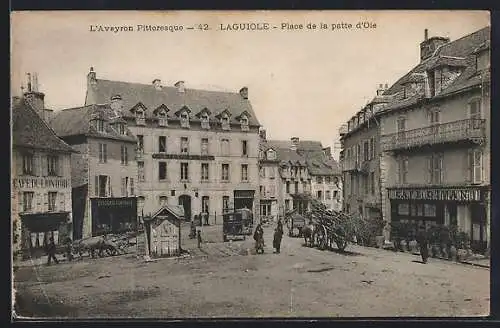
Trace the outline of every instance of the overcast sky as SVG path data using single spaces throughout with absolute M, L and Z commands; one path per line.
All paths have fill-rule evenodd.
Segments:
M 267 130 L 268 138 L 287 139 L 293 136 L 309 140 L 320 140 L 324 146 L 332 146 L 338 139 L 338 128 L 374 96 L 378 83 L 391 84 L 419 62 L 419 43 L 424 39 L 424 29 L 429 28 L 429 36 L 445 36 L 454 40 L 490 24 L 489 12 L 476 11 L 318 11 L 314 12 L 286 11 L 282 12 L 211 12 L 174 12 L 170 13 L 146 12 L 36 12 L 14 13 L 12 17 L 12 93 L 17 95 L 27 72 L 38 72 L 39 90 L 46 94 L 46 106 L 55 110 L 82 105 L 85 99 L 86 77 L 90 67 L 94 67 L 98 78 L 143 83 L 150 83 L 155 78 L 161 79 L 164 84 L 172 85 L 179 80 L 184 80 L 187 88 L 204 88 L 214 90 L 238 91 L 243 85 L 249 87 L 249 97 L 260 122 Z M 184 25 L 208 24 L 212 31 L 186 30 L 179 32 L 90 32 L 90 25 L 120 26 L 137 24 Z M 267 23 L 278 28 L 265 31 L 220 31 L 219 25 L 244 22 Z M 306 30 L 307 22 L 328 24 L 328 30 Z M 304 30 L 281 30 L 281 23 L 304 24 Z M 331 23 L 353 23 L 352 30 L 343 29 L 331 30 Z M 356 23 L 365 21 L 375 23 L 377 28 L 356 29 Z

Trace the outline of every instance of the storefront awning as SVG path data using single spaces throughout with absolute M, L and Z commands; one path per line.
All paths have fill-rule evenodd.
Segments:
M 42 213 L 24 214 L 20 214 L 22 223 L 26 228 L 32 232 L 43 232 L 57 230 L 61 224 L 67 222 L 69 218 L 69 212 L 57 212 L 55 213 Z

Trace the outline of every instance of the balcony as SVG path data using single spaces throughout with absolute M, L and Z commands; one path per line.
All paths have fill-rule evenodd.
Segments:
M 427 146 L 440 145 L 447 145 L 455 143 L 482 144 L 485 139 L 485 119 L 467 119 L 435 125 L 387 135 L 381 137 L 382 150 L 389 151 L 411 149 Z
M 355 159 L 345 159 L 342 163 L 342 170 L 345 172 L 353 172 L 366 173 L 368 170 L 368 161 L 363 162 Z

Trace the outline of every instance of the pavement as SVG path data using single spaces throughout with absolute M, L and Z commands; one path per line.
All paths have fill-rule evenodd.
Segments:
M 17 315 L 34 317 L 105 318 L 111 317 L 210 318 L 241 317 L 346 317 L 431 316 L 485 316 L 489 314 L 490 272 L 485 268 L 430 258 L 428 264 L 422 264 L 419 257 L 408 253 L 396 253 L 380 249 L 350 245 L 345 253 L 319 250 L 303 246 L 303 239 L 283 237 L 281 254 L 274 254 L 272 248 L 272 228 L 265 228 L 265 253 L 257 256 L 253 249 L 253 238 L 231 242 L 206 242 L 198 250 L 195 239 L 189 247 L 192 256 L 179 258 L 164 259 L 147 263 L 133 255 L 126 255 L 93 259 L 50 266 L 17 267 L 15 277 Z

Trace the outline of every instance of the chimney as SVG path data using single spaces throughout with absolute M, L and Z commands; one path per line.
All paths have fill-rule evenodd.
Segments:
M 266 139 L 266 131 L 265 129 L 261 129 L 259 132 L 260 139 L 263 141 L 267 140 Z
M 28 79 L 27 83 L 28 87 L 26 92 L 23 95 L 25 100 L 36 110 L 40 117 L 44 118 L 44 113 L 45 109 L 44 100 L 45 94 L 41 92 L 34 90 L 38 90 L 37 81 L 37 77 L 36 73 L 33 74 L 27 73 L 27 77 Z
M 248 88 L 246 87 L 244 87 L 240 89 L 239 92 L 242 98 L 244 99 L 248 99 Z
M 93 67 L 90 67 L 90 70 L 88 74 L 87 75 L 87 84 L 90 85 L 95 85 L 97 82 L 96 76 L 96 72 L 95 72 Z
M 420 55 L 421 61 L 422 61 L 431 57 L 438 48 L 447 43 L 450 42 L 450 39 L 445 37 L 433 37 L 429 38 L 428 35 L 428 31 L 426 28 L 424 31 L 424 41 L 420 43 Z
M 185 87 L 184 83 L 186 82 L 182 81 L 179 81 L 177 82 L 176 82 L 174 86 L 176 87 L 178 92 L 183 93 L 185 92 Z
M 156 90 L 161 90 L 162 88 L 161 80 L 159 79 L 154 79 L 152 82 L 152 84 Z
M 299 142 L 299 138 L 297 137 L 292 137 L 291 140 L 291 145 L 290 149 L 294 151 L 296 151 L 298 147 Z
M 123 108 L 123 101 L 121 96 L 119 95 L 115 95 L 111 97 L 111 99 L 110 106 L 112 110 L 120 112 Z
M 386 90 L 388 85 L 386 83 L 384 88 L 384 84 L 379 84 L 379 86 L 376 92 L 377 96 L 382 96 L 383 94 Z

